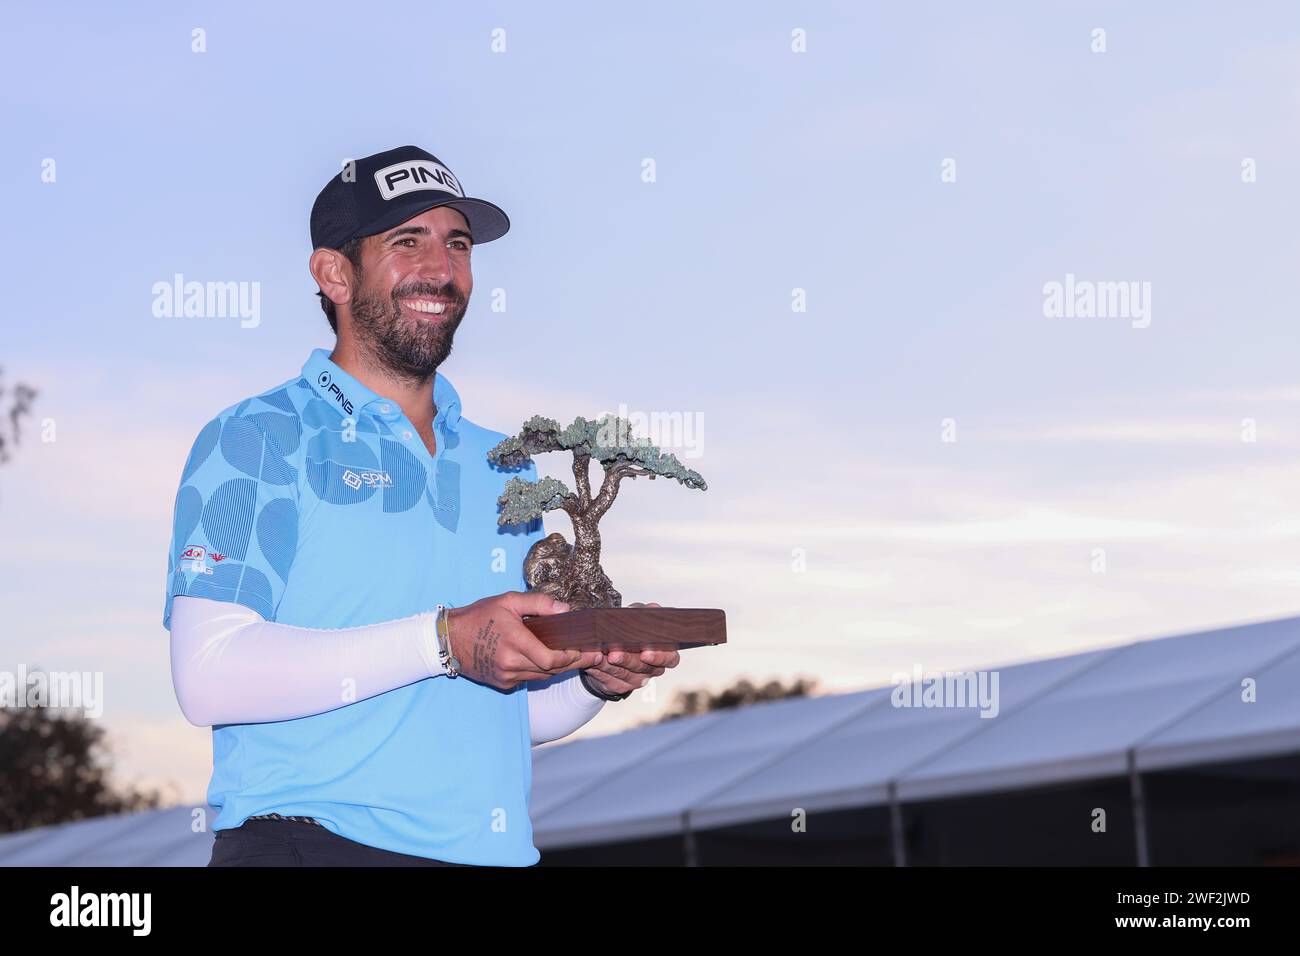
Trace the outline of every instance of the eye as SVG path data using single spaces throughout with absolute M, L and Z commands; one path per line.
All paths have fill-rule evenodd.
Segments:
M 416 240 L 412 237 L 407 236 L 398 240 L 397 244 L 400 245 L 404 243 L 411 243 L 413 247 L 416 243 Z
M 457 239 L 452 242 L 456 244 L 464 251 L 468 251 L 470 247 L 468 243 L 461 239 Z

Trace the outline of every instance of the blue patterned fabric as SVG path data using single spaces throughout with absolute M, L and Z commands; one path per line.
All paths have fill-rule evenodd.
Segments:
M 513 475 L 536 479 L 536 465 L 508 471 L 489 464 L 485 453 L 505 436 L 462 418 L 458 393 L 441 373 L 434 378 L 435 449 L 432 455 L 396 402 L 375 394 L 316 348 L 296 377 L 225 409 L 200 429 L 183 468 L 176 498 L 163 625 L 169 627 L 173 600 L 179 594 L 240 603 L 270 621 L 316 628 L 348 627 L 407 617 L 444 603 L 457 607 L 506 590 L 523 590 L 522 561 L 532 543 L 545 535 L 542 522 L 500 527 L 496 499 Z M 214 767 L 207 802 L 221 811 L 213 829 L 233 828 L 255 815 L 309 816 L 344 837 L 383 849 L 463 863 L 524 867 L 539 860 L 528 815 L 532 770 L 526 686 L 506 693 L 461 677 L 437 676 L 352 704 L 320 714 L 294 720 L 213 727 Z

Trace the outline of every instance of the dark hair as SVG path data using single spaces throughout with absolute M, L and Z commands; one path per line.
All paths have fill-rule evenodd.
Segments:
M 336 250 L 343 253 L 351 263 L 359 280 L 361 273 L 361 248 L 364 237 L 358 237 L 350 240 Z M 333 331 L 337 336 L 337 319 L 334 303 L 319 290 L 317 294 L 320 298 L 321 305 L 327 319 Z

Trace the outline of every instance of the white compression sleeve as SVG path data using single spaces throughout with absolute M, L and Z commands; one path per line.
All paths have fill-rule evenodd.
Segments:
M 533 746 L 567 736 L 591 720 L 604 707 L 605 701 L 591 694 L 582 684 L 578 671 L 570 671 L 544 681 L 529 682 L 528 697 L 531 742 Z
M 437 651 L 433 611 L 371 625 L 334 629 L 301 627 L 264 621 L 260 614 L 240 604 L 186 596 L 174 597 L 171 621 L 171 663 L 175 692 L 183 713 L 193 725 L 206 726 L 286 720 L 325 712 L 430 677 L 446 674 Z

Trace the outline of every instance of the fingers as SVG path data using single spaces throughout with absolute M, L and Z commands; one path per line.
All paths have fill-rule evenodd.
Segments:
M 588 672 L 588 676 L 596 685 L 607 693 L 616 694 L 629 693 L 641 688 L 644 678 L 629 680 L 610 675 L 604 669 L 595 669 Z
M 604 659 L 603 652 L 598 650 L 590 651 L 582 651 L 571 649 L 550 649 L 538 641 L 539 649 L 529 651 L 530 657 L 552 674 L 574 669 L 586 669 L 600 664 Z
M 648 679 L 662 675 L 667 669 L 678 665 L 680 658 L 676 650 L 645 649 L 637 652 L 614 646 L 606 652 L 548 648 L 520 621 L 518 629 L 510 628 L 511 636 L 498 659 L 498 664 L 508 679 L 531 680 L 548 677 L 574 669 L 593 671 L 601 674 L 608 680 L 625 686 L 618 693 L 643 686 Z M 499 596 L 500 603 L 520 617 L 531 615 L 542 616 L 563 613 L 571 609 L 568 604 L 554 600 L 544 593 L 511 591 Z M 662 607 L 658 602 L 634 603 L 628 607 Z
M 626 668 L 605 663 L 592 669 L 606 678 L 623 682 L 630 687 L 638 688 L 645 685 L 642 683 L 648 681 L 651 675 L 634 673 Z
M 665 672 L 665 668 L 648 666 L 634 659 L 622 665 L 610 664 L 605 665 L 612 668 L 617 668 L 632 679 L 648 678 L 660 676 Z
M 571 665 L 569 669 L 587 669 L 601 665 L 604 661 L 604 652 L 598 651 L 586 651 L 579 654 L 578 660 Z
M 503 681 L 502 689 L 508 690 L 520 683 L 531 681 L 548 681 L 561 673 L 578 669 L 594 669 L 602 663 L 600 652 L 588 652 L 571 666 L 564 666 L 557 670 L 546 671 L 536 669 L 535 665 L 523 663 L 516 667 L 504 669 L 502 677 Z M 525 660 L 521 656 L 519 661 Z
M 533 634 L 524 624 L 520 623 L 508 647 L 504 652 L 504 666 L 525 669 L 531 668 L 552 675 L 575 669 L 585 669 L 595 666 L 604 660 L 604 653 L 598 650 L 581 651 L 574 649 L 551 649 Z
M 499 663 L 510 674 L 532 674 L 540 672 L 547 677 L 577 668 L 587 669 L 604 659 L 601 651 L 554 650 L 541 642 L 521 620 L 515 628 L 511 628 L 511 637 Z M 554 600 L 544 593 L 511 591 L 500 594 L 500 602 L 508 609 L 520 617 L 529 615 L 544 616 L 563 613 L 571 609 L 567 603 Z
M 659 676 L 668 668 L 677 666 L 680 659 L 679 651 L 667 650 L 643 649 L 637 654 L 616 646 L 611 646 L 606 656 L 608 662 L 638 673 Z
M 680 662 L 679 653 L 674 650 L 659 650 L 645 649 L 640 652 L 639 658 L 619 647 L 611 647 L 607 657 L 609 663 L 622 666 L 626 671 L 652 676 L 659 676 L 668 668 L 675 667 Z M 631 607 L 662 607 L 658 602 L 641 603 L 636 602 L 626 606 Z
M 643 649 L 640 655 L 640 661 L 652 667 L 669 668 L 677 666 L 680 660 L 679 652 L 674 650 L 661 650 Z
M 527 615 L 547 615 L 563 613 L 571 609 L 568 604 L 556 601 L 543 592 L 538 591 L 530 592 L 509 591 L 500 595 L 500 602 L 520 617 Z
M 509 690 L 521 683 L 531 681 L 548 681 L 563 671 L 547 671 L 539 670 L 532 664 L 524 663 L 521 656 L 519 666 L 502 668 L 500 682 L 494 685 L 502 689 Z M 565 668 L 564 670 L 576 669 L 574 668 Z

